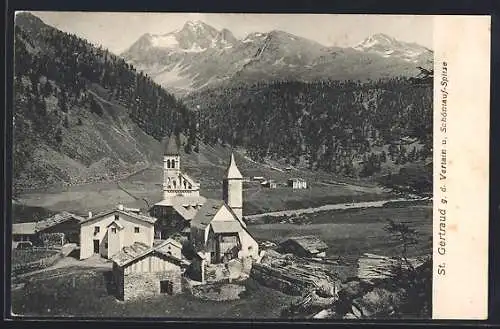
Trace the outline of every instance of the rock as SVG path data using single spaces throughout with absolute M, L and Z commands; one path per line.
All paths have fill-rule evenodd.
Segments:
M 352 313 L 348 313 L 344 315 L 343 318 L 344 319 L 358 319 L 358 317 Z
M 237 279 L 241 276 L 243 267 L 243 265 L 240 260 L 234 259 L 232 260 L 230 260 L 227 264 L 227 268 L 229 272 L 229 279 Z
M 323 310 L 316 314 L 311 318 L 316 319 L 323 319 L 334 318 L 335 313 L 333 310 L 329 309 L 323 309 Z

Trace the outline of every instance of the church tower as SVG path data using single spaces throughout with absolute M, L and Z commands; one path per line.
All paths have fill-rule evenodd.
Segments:
M 169 138 L 164 151 L 164 170 L 163 193 L 163 198 L 166 199 L 171 195 L 172 191 L 182 188 L 179 183 L 180 169 L 180 157 L 179 150 L 176 139 L 176 137 L 173 133 Z
M 229 168 L 228 166 L 227 174 L 223 181 L 223 199 L 230 208 L 234 211 L 238 218 L 242 219 L 243 197 L 243 177 L 236 165 L 234 157 L 234 154 L 231 154 L 231 158 Z

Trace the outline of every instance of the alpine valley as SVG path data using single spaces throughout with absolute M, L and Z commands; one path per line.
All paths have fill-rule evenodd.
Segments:
M 34 14 L 22 13 L 16 16 L 15 45 L 14 158 L 14 187 L 17 192 L 54 185 L 70 185 L 114 179 L 161 164 L 161 140 L 172 132 L 182 135 L 183 156 L 198 163 L 200 156 L 210 160 L 220 149 L 220 157 L 207 162 L 207 166 L 217 167 L 229 154 L 231 144 L 249 164 L 291 166 L 310 173 L 320 170 L 339 177 L 376 180 L 390 177 L 390 186 L 411 185 L 411 190 L 428 191 L 431 174 L 429 170 L 432 151 L 432 83 L 415 83 L 415 78 L 426 70 L 432 70 L 433 52 L 421 45 L 399 41 L 387 35 L 375 34 L 351 48 L 327 47 L 311 40 L 277 30 L 264 33 L 254 32 L 239 40 L 227 29 L 218 30 L 200 21 L 187 21 L 181 29 L 161 35 L 144 34 L 119 56 L 76 35 L 63 32 L 46 24 Z

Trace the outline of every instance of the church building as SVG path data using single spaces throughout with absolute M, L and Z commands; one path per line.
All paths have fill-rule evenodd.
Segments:
M 180 232 L 187 237 L 189 236 L 189 223 L 206 200 L 203 196 L 200 196 L 200 184 L 196 182 L 185 173 L 181 171 L 181 161 L 177 138 L 175 135 L 171 135 L 165 145 L 163 161 L 163 180 L 162 189 L 163 199 L 151 207 L 149 214 L 158 219 L 155 225 L 155 239 L 166 239 L 174 232 Z
M 249 232 L 243 219 L 243 177 L 238 169 L 233 155 L 232 154 L 226 177 L 223 180 L 222 200 L 215 200 L 211 199 L 207 200 L 192 219 L 190 229 L 191 234 L 190 238 L 192 246 L 197 255 L 205 260 L 207 264 L 223 263 L 233 259 L 241 259 L 247 257 L 258 258 L 258 245 Z

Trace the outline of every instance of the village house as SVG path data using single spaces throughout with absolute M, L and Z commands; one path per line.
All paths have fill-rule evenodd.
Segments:
M 14 223 L 12 226 L 12 236 L 13 248 L 16 248 L 19 242 L 30 242 L 33 244 L 40 242 L 36 235 L 36 222 L 27 222 L 25 223 Z
M 153 247 L 154 235 L 154 226 L 156 219 L 152 217 L 139 214 L 133 212 L 125 211 L 121 204 L 117 208 L 88 218 L 81 223 L 80 232 L 80 259 L 85 259 L 95 255 L 99 255 L 105 258 L 110 258 L 119 252 L 124 247 L 132 245 L 136 242 L 144 243 L 147 247 Z
M 80 227 L 80 223 L 85 220 L 83 217 L 64 211 L 43 220 L 37 222 L 17 223 L 13 224 L 12 238 L 14 247 L 17 242 L 24 241 L 29 241 L 36 246 L 48 246 L 59 247 L 67 243 L 79 243 Z
M 144 243 L 138 242 L 124 248 L 112 258 L 113 264 L 113 277 L 117 290 L 116 298 L 123 300 L 130 300 L 143 297 L 154 296 L 163 294 L 170 295 L 174 295 L 182 292 L 182 276 L 189 263 L 183 257 L 181 252 L 182 246 L 180 243 L 172 239 L 168 239 L 153 247 L 150 247 Z
M 268 180 L 261 183 L 262 188 L 263 187 L 270 188 L 277 188 L 277 183 L 273 180 Z
M 203 196 L 200 196 L 200 184 L 195 181 L 185 173 L 181 171 L 181 165 L 179 149 L 176 137 L 173 134 L 168 140 L 164 142 L 165 147 L 163 163 L 164 163 L 163 169 L 162 200 L 152 206 L 148 214 L 158 219 L 155 225 L 155 239 L 165 239 L 174 232 L 179 232 L 189 238 L 189 223 L 206 200 Z
M 291 237 L 278 245 L 277 251 L 281 253 L 291 253 L 297 256 L 302 257 L 325 257 L 328 247 L 325 242 L 314 236 L 302 236 L 298 237 Z
M 307 187 L 307 183 L 304 179 L 300 178 L 290 178 L 292 179 L 288 179 L 288 187 L 292 187 L 294 189 L 306 189 Z
M 214 264 L 227 262 L 233 259 L 241 259 L 247 257 L 251 257 L 255 259 L 258 257 L 258 244 L 248 231 L 244 222 L 242 208 L 243 204 L 242 181 L 242 175 L 237 167 L 234 158 L 232 154 L 226 177 L 223 182 L 223 200 L 215 200 L 211 199 L 207 200 L 197 213 L 191 222 L 191 241 L 193 249 L 197 256 L 205 260 L 207 264 Z

